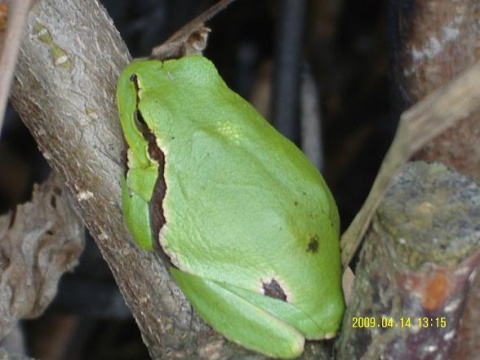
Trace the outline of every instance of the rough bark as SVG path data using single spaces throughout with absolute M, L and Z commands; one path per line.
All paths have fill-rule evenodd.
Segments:
M 399 103 L 406 107 L 420 100 L 436 88 L 448 82 L 465 69 L 480 60 L 480 48 L 477 43 L 480 36 L 480 24 L 478 20 L 480 13 L 480 1 L 476 0 L 457 1 L 453 0 L 413 0 L 408 2 L 392 1 L 395 23 L 400 24 L 393 60 L 394 66 L 394 78 L 399 91 Z M 466 117 L 454 127 L 434 139 L 416 154 L 416 159 L 428 161 L 440 161 L 471 177 L 479 184 L 480 178 L 480 148 L 477 141 L 480 136 L 480 114 L 477 113 Z M 455 350 L 452 354 L 456 359 L 467 359 L 476 357 L 480 350 L 480 329 L 478 325 L 480 321 L 480 276 L 476 276 L 473 282 L 463 319 Z
M 76 198 L 76 205 L 112 272 L 138 324 L 152 358 L 239 359 L 260 359 L 265 357 L 254 354 L 226 341 L 202 322 L 195 314 L 179 289 L 172 281 L 165 267 L 154 253 L 141 250 L 134 244 L 124 225 L 121 212 L 119 179 L 124 171 L 122 161 L 124 148 L 115 105 L 115 85 L 120 71 L 129 61 L 128 51 L 105 11 L 93 0 L 77 1 L 43 0 L 32 9 L 24 35 L 13 86 L 13 104 L 37 142 L 40 149 L 56 173 L 60 176 Z M 321 344 L 307 344 L 304 359 L 321 358 L 326 354 Z
M 378 206 L 390 185 L 393 178 L 410 158 L 430 140 L 442 133 L 466 116 L 475 115 L 480 112 L 480 61 L 448 83 L 431 93 L 422 100 L 407 110 L 401 115 L 399 125 L 394 139 L 382 163 L 378 174 L 367 198 L 361 209 L 342 236 L 341 240 L 342 258 L 342 265 L 347 266 L 355 253 L 363 237 Z
M 132 242 L 124 226 L 121 213 L 119 180 L 122 173 L 122 152 L 124 148 L 115 105 L 115 90 L 116 80 L 121 70 L 129 61 L 128 51 L 105 11 L 94 1 L 41 1 L 32 9 L 24 35 L 14 80 L 12 97 L 14 105 L 37 142 L 40 149 L 53 169 L 64 181 L 76 198 L 76 204 L 87 226 L 93 235 L 141 329 L 145 341 L 153 358 L 160 358 L 169 352 L 173 358 L 196 350 L 201 335 L 210 342 L 209 331 L 192 313 L 188 304 L 154 254 L 139 250 Z
M 402 96 L 398 100 L 406 108 L 416 103 L 437 88 L 447 83 L 480 59 L 480 48 L 477 43 L 480 33 L 480 25 L 478 21 L 480 14 L 480 1 L 476 0 L 457 1 L 453 0 L 416 0 L 407 2 L 395 1 L 397 17 L 393 20 L 401 24 L 394 59 L 394 78 Z M 480 148 L 477 143 L 480 133 L 480 114 L 467 117 L 456 126 L 431 141 L 417 154 L 416 158 L 428 161 L 440 161 L 475 179 L 480 179 Z
M 480 215 L 480 190 L 474 182 L 440 164 L 429 165 L 421 161 L 407 164 L 402 172 L 398 175 L 379 208 L 366 238 L 357 267 L 353 299 L 344 318 L 342 333 L 338 343 L 338 359 L 380 358 L 437 359 L 450 359 L 454 340 L 468 293 L 471 275 L 480 261 L 480 245 L 478 241 L 478 219 Z

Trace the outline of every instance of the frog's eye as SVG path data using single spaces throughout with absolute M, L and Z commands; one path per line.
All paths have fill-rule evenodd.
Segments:
M 135 126 L 142 136 L 148 143 L 148 155 L 151 160 L 158 162 L 163 161 L 164 157 L 163 152 L 159 148 L 156 142 L 155 136 L 152 132 L 144 118 L 139 108 L 140 104 L 140 93 L 141 89 L 137 75 L 133 74 L 130 79 L 134 86 L 136 94 L 136 107 L 135 111 L 133 115 Z
M 150 133 L 151 136 L 151 132 L 142 115 L 140 110 L 137 108 L 134 113 L 134 122 L 137 129 L 142 135 L 147 141 Z

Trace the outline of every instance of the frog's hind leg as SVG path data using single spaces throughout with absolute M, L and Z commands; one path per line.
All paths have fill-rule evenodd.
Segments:
M 172 275 L 194 308 L 205 321 L 228 339 L 249 348 L 277 358 L 294 358 L 302 354 L 304 343 L 304 336 L 293 327 L 225 287 L 219 283 L 182 272 L 174 268 L 170 268 Z

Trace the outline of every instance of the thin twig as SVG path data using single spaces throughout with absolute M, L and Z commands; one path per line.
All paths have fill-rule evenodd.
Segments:
M 372 217 L 395 175 L 415 152 L 421 148 L 429 141 L 450 127 L 457 121 L 466 117 L 470 114 L 480 110 L 480 62 L 463 73 L 450 83 L 436 90 L 423 100 L 402 114 L 397 132 L 392 144 L 384 159 L 378 175 L 366 200 L 360 211 L 341 238 L 342 258 L 342 263 L 344 267 L 348 265 L 359 246 Z
M 273 81 L 274 83 L 272 103 L 272 115 L 273 121 L 277 129 L 284 135 L 294 141 L 298 141 L 299 131 L 298 121 L 300 78 L 300 71 L 302 59 L 302 40 L 303 40 L 306 9 L 306 0 L 284 0 L 279 2 L 280 10 L 277 27 L 275 56 L 274 77 Z

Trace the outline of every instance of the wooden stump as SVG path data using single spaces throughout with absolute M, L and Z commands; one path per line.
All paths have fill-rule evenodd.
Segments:
M 397 177 L 378 210 L 367 235 L 357 268 L 352 301 L 344 318 L 342 334 L 338 341 L 338 359 L 382 358 L 395 359 L 448 359 L 457 330 L 469 289 L 469 279 L 480 260 L 479 231 L 478 221 L 480 213 L 480 190 L 474 182 L 440 164 L 427 164 L 422 161 L 407 164 Z

